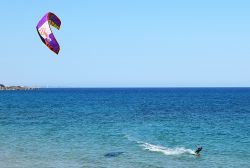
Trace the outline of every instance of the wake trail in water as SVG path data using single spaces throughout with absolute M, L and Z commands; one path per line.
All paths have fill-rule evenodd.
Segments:
M 194 155 L 195 153 L 195 151 L 191 149 L 188 149 L 184 147 L 175 147 L 171 148 L 158 145 L 156 145 L 152 144 L 137 140 L 136 139 L 129 136 L 126 136 L 126 138 L 130 141 L 136 142 L 140 146 L 145 150 L 147 150 L 153 152 L 159 152 L 164 154 L 165 155 L 175 155 L 190 154 Z
M 142 143 L 144 144 L 139 145 L 143 147 L 143 149 L 154 152 L 158 152 L 162 153 L 166 155 L 174 155 L 189 154 L 193 154 L 194 156 L 195 152 L 193 150 L 184 148 L 185 147 L 166 148 L 168 147 L 166 147 L 160 146 L 147 143 Z

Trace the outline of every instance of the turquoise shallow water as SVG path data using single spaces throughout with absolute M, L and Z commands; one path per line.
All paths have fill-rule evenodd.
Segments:
M 157 168 L 180 167 L 249 167 L 250 163 L 250 89 L 244 88 L 205 88 L 201 89 L 181 88 L 177 89 L 42 89 L 38 91 L 0 91 L 0 164 L 1 168 L 106 168 Z M 192 155 L 196 144 L 202 145 L 203 149 L 199 158 Z M 116 157 L 105 157 L 106 153 L 118 152 Z

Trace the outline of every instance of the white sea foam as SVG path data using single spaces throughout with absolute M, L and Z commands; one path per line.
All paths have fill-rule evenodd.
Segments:
M 136 142 L 140 146 L 145 150 L 147 150 L 153 152 L 158 152 L 162 153 L 166 155 L 173 155 L 190 154 L 195 154 L 195 151 L 191 149 L 189 149 L 182 147 L 175 147 L 171 148 L 158 145 L 155 145 L 141 141 L 137 140 L 137 139 L 130 136 L 126 136 L 126 138 L 130 141 Z
M 189 154 L 195 154 L 195 152 L 193 150 L 184 148 L 185 147 L 179 147 L 169 148 L 161 146 L 151 144 L 147 143 L 142 143 L 144 144 L 139 145 L 143 147 L 143 149 L 148 150 L 154 152 L 158 152 L 162 153 L 166 155 L 174 155 Z

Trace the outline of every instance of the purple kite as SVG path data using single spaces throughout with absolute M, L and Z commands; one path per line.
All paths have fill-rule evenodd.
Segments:
M 59 18 L 54 14 L 50 12 L 49 12 L 39 21 L 36 27 L 38 33 L 43 43 L 51 50 L 57 54 L 59 53 L 60 49 L 60 47 L 51 30 L 50 25 L 51 25 L 58 29 L 59 31 L 61 23 L 61 22 Z

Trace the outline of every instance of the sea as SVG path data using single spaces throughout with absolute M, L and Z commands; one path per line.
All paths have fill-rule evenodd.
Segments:
M 250 168 L 250 88 L 61 88 L 59 89 L 43 89 L 27 91 L 0 91 L 0 168 L 197 168 Z M 195 156 L 194 152 L 198 145 L 203 147 L 200 156 Z

